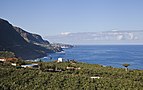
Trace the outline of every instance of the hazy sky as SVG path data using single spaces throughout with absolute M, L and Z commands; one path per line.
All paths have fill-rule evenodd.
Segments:
M 0 3 L 0 18 L 6 19 L 7 20 L 14 25 L 18 26 L 30 32 L 32 32 L 40 34 L 44 36 L 49 35 L 53 35 L 58 34 L 62 32 L 86 32 L 105 31 L 109 31 L 114 29 L 119 30 L 143 30 L 143 0 L 1 0 Z

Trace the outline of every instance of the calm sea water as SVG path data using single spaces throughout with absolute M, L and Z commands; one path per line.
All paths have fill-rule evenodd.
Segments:
M 76 60 L 80 62 L 83 62 L 93 64 L 100 64 L 102 65 L 115 67 L 119 68 L 123 68 L 122 64 L 126 63 L 130 64 L 129 68 L 132 69 L 143 69 L 143 45 L 97 45 L 91 46 L 92 45 L 88 46 L 76 46 L 73 48 L 69 49 L 65 49 L 65 53 L 57 53 L 51 54 L 45 58 L 44 59 L 45 61 L 49 61 L 49 56 L 53 58 L 55 60 L 60 57 L 66 59 L 72 59 Z

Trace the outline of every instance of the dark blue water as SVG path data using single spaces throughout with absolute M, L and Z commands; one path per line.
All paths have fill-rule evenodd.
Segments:
M 50 54 L 51 57 L 55 60 L 60 57 L 66 59 L 74 59 L 80 62 L 83 62 L 93 64 L 100 64 L 102 65 L 116 67 L 121 68 L 123 67 L 122 64 L 126 63 L 130 64 L 129 68 L 132 69 L 143 69 L 143 45 L 96 45 L 92 46 L 76 46 L 73 48 L 69 49 L 65 49 L 65 53 L 60 53 Z M 49 61 L 46 57 L 44 60 Z

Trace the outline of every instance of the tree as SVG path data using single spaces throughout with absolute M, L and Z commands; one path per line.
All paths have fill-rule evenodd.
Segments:
M 125 71 L 128 71 L 128 66 L 130 66 L 130 64 L 121 64 L 125 67 Z

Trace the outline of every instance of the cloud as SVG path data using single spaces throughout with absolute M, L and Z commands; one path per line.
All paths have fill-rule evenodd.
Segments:
M 68 35 L 72 32 L 62 32 L 61 35 Z

